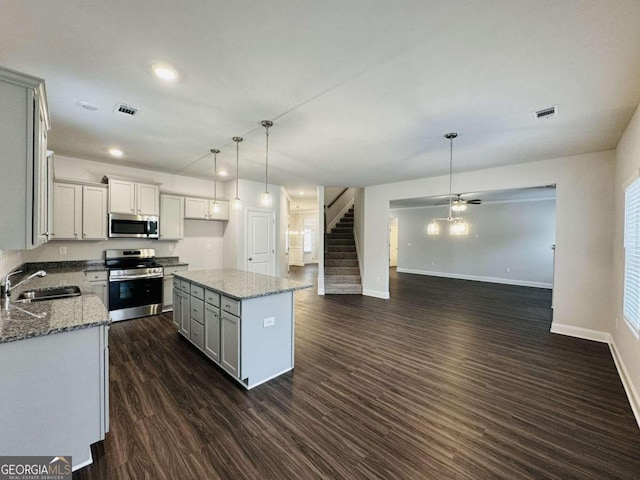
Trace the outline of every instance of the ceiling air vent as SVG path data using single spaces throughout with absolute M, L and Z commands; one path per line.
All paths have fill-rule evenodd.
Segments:
M 557 105 L 547 108 L 534 112 L 534 117 L 537 119 L 550 118 L 556 115 L 557 115 L 558 107 Z
M 138 114 L 138 109 L 132 106 L 122 103 L 118 103 L 115 108 L 113 112 L 119 113 L 130 116 L 134 116 Z

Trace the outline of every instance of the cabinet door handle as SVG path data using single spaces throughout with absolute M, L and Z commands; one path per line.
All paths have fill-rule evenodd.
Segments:
M 251 261 L 254 259 L 251 257 L 249 257 L 248 260 Z

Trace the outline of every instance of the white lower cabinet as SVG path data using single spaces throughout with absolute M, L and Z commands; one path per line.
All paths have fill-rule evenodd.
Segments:
M 87 278 L 95 293 L 99 296 L 108 311 L 109 306 L 108 305 L 109 294 L 108 287 L 108 271 L 96 271 L 94 272 L 86 272 L 85 275 Z
M 0 408 L 2 412 L 10 412 L 0 416 L 0 451 L 2 455 L 22 456 L 61 451 L 71 456 L 74 469 L 92 462 L 90 445 L 105 439 L 105 435 L 109 430 L 109 370 L 108 325 L 96 326 L 4 343 L 0 349 L 0 365 L 13 367 L 4 369 L 0 379 Z
M 219 362 L 220 360 L 220 309 L 217 307 L 207 303 L 205 306 L 205 341 L 204 350 L 206 355 L 213 360 Z
M 239 343 L 240 337 L 240 318 L 223 310 L 222 315 L 220 334 L 221 340 L 221 358 L 220 362 L 223 367 L 234 376 L 240 378 L 240 357 L 239 359 L 240 347 Z
M 174 279 L 174 274 L 182 271 L 187 271 L 188 267 L 185 265 L 164 267 L 163 287 L 163 311 L 171 311 L 174 307 L 175 300 L 176 296 L 174 295 L 175 289 L 179 290 L 180 280 L 178 279 Z

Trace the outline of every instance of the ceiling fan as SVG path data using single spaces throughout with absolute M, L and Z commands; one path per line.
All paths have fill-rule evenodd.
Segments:
M 455 197 L 452 195 L 451 203 L 451 207 L 453 211 L 462 211 L 466 210 L 466 205 L 479 205 L 482 203 L 482 199 L 474 199 L 466 200 L 462 198 L 461 194 L 457 194 Z M 449 204 L 449 202 L 438 204 L 440 205 Z

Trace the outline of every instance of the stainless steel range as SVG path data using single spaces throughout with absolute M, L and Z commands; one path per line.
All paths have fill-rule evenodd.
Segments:
M 105 263 L 109 270 L 109 308 L 112 321 L 117 321 L 157 314 L 162 312 L 163 290 L 163 267 L 157 265 L 155 258 L 155 249 L 125 249 L 121 250 L 105 250 Z

